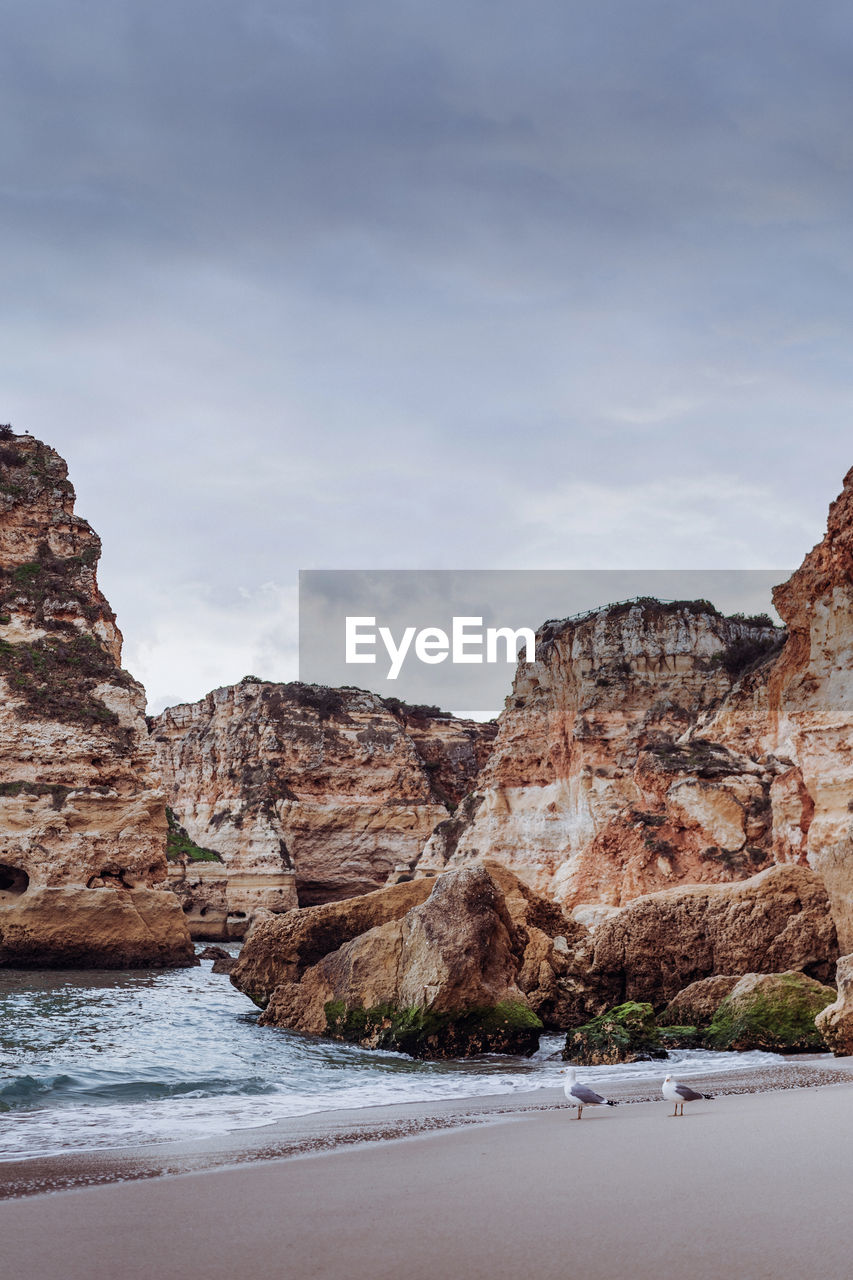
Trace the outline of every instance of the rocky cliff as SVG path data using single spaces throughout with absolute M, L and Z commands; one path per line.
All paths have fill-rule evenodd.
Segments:
M 768 683 L 769 733 L 776 754 L 789 763 L 784 812 L 780 793 L 778 827 L 786 824 L 798 831 L 810 865 L 820 872 L 827 886 L 843 951 L 853 951 L 853 734 L 853 469 L 846 475 L 842 495 L 830 506 L 827 533 L 793 576 L 774 591 L 774 603 L 788 629 L 789 639 Z
M 162 888 L 166 880 L 166 819 L 163 797 L 151 779 L 151 751 L 144 718 L 145 691 L 120 665 L 121 635 L 95 577 L 101 543 L 87 522 L 74 513 L 74 494 L 65 463 L 51 448 L 27 436 L 13 436 L 8 428 L 0 431 L 0 964 L 113 966 L 192 963 L 192 944 L 177 899 Z
M 459 720 L 427 708 L 409 708 L 361 690 L 262 682 L 249 676 L 238 685 L 217 689 L 198 702 L 169 708 L 151 723 L 151 739 L 169 805 L 192 843 L 219 856 L 220 866 L 182 857 L 171 867 L 170 882 L 183 899 L 195 937 L 241 936 L 259 906 L 275 911 L 363 894 L 384 884 L 390 874 L 407 875 L 436 824 L 472 786 L 496 731 L 495 726 Z
M 602 609 L 577 620 L 547 624 L 539 633 L 536 663 L 520 664 L 494 747 L 475 789 L 452 819 L 439 825 L 417 867 L 421 874 L 491 858 L 511 868 L 529 884 L 571 908 L 586 903 L 618 907 L 640 895 L 677 884 L 729 881 L 748 877 L 771 862 L 773 833 L 769 795 L 778 767 L 701 737 L 687 743 L 692 728 L 721 705 L 743 667 L 770 657 L 782 641 L 769 619 L 726 618 L 707 602 L 640 601 Z

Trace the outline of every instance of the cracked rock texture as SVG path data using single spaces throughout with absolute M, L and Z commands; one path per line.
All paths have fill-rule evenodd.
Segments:
M 837 990 L 837 999 L 820 1013 L 816 1019 L 816 1024 L 826 1043 L 836 1056 L 844 1056 L 853 1055 L 853 953 L 839 957 L 837 965 L 835 983 Z
M 837 939 L 822 878 L 806 867 L 795 865 L 773 866 L 747 880 L 732 884 L 679 887 L 640 897 L 599 927 L 594 936 L 593 969 L 604 978 L 610 974 L 620 1000 L 648 1001 L 657 1006 L 670 1001 L 690 985 L 706 977 L 801 970 L 822 983 L 831 979 L 838 954 Z
M 826 536 L 773 598 L 786 631 L 762 626 L 760 619 L 725 618 L 704 602 L 644 602 L 606 607 L 581 619 L 549 624 L 542 630 L 538 662 L 520 664 L 493 751 L 473 791 L 431 837 L 417 866 L 420 875 L 491 859 L 511 868 L 530 885 L 552 896 L 592 928 L 638 898 L 672 886 L 737 883 L 774 864 L 801 864 L 821 874 L 843 952 L 853 949 L 853 470 L 830 509 Z

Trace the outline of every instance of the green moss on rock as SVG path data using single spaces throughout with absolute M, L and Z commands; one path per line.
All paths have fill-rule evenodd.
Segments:
M 836 998 L 835 990 L 818 982 L 799 971 L 790 971 L 785 973 L 764 975 L 749 974 L 740 980 L 727 998 L 722 1001 L 704 1038 L 707 1048 L 732 1050 L 761 1050 L 786 1053 L 821 1051 L 827 1047 L 815 1024 L 815 1017 Z
M 221 855 L 215 851 L 199 846 L 191 839 L 186 831 L 178 822 L 173 811 L 167 805 L 166 812 L 168 827 L 166 856 L 169 861 L 177 862 L 182 861 L 191 861 L 222 862 Z
M 695 1026 L 685 1025 L 659 1027 L 659 1032 L 661 1044 L 668 1052 L 674 1049 L 690 1049 L 703 1047 L 703 1036 L 701 1030 Z
M 626 1002 L 569 1031 L 562 1055 L 563 1059 L 583 1065 L 600 1065 L 665 1058 L 666 1052 L 656 1025 L 652 1005 L 647 1003 Z
M 527 1005 L 519 1001 L 504 1001 L 492 1006 L 438 1013 L 421 1007 L 398 1008 L 390 1004 L 379 1004 L 366 1009 L 338 1000 L 325 1004 L 326 1034 L 333 1038 L 376 1048 L 401 1052 L 417 1058 L 435 1059 L 465 1057 L 491 1052 L 529 1055 L 536 1051 L 543 1023 Z

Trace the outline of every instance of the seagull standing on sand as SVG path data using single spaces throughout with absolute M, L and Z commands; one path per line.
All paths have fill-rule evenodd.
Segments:
M 566 1071 L 566 1079 L 564 1083 L 564 1092 L 568 1102 L 577 1105 L 578 1111 L 576 1119 L 580 1120 L 582 1116 L 583 1106 L 595 1106 L 599 1105 L 614 1106 L 618 1103 L 606 1099 L 587 1086 L 576 1081 L 576 1070 L 569 1067 Z
M 674 1101 L 674 1109 L 672 1116 L 683 1115 L 683 1106 L 685 1101 L 710 1100 L 713 1095 L 706 1095 L 696 1091 L 684 1084 L 677 1082 L 671 1075 L 667 1075 L 664 1080 L 661 1091 L 665 1101 Z M 679 1114 L 679 1104 L 681 1109 Z

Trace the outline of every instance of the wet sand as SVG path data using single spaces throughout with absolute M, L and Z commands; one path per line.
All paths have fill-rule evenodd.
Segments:
M 509 1094 L 316 1113 L 250 1129 L 239 1129 L 210 1138 L 60 1154 L 0 1162 L 0 1199 L 75 1188 L 205 1171 L 221 1167 L 321 1153 L 356 1144 L 397 1139 L 489 1122 L 508 1116 L 566 1108 L 561 1089 L 546 1088 Z M 790 1058 L 782 1065 L 734 1073 L 691 1076 L 689 1082 L 701 1091 L 723 1095 L 814 1087 L 853 1082 L 853 1058 L 837 1059 L 825 1054 Z M 659 1082 L 667 1068 L 661 1063 L 660 1074 L 653 1079 L 596 1084 L 607 1096 L 626 1104 L 660 1100 Z
M 686 1106 L 684 1119 L 672 1118 L 667 1103 L 636 1100 L 654 1091 L 641 1083 L 608 1091 L 632 1104 L 587 1112 L 579 1124 L 552 1089 L 525 1095 L 317 1116 L 230 1136 L 227 1143 L 197 1144 L 0 1165 L 9 1198 L 0 1204 L 4 1273 L 42 1280 L 233 1279 L 235 1274 L 359 1279 L 449 1277 L 496 1279 L 530 1273 L 538 1280 L 711 1277 L 842 1279 L 851 1273 L 853 1218 L 849 1211 L 853 1087 L 852 1062 L 821 1059 L 718 1082 L 716 1100 Z M 39 1187 L 75 1187 L 37 1194 Z

